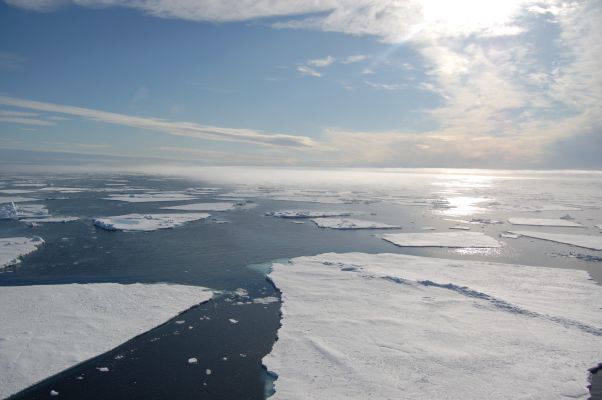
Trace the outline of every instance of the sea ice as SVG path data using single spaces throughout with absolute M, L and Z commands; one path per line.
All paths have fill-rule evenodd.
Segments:
M 460 230 L 468 230 L 472 229 L 468 226 L 460 225 L 457 225 L 449 227 L 449 229 Z
M 0 204 L 9 203 L 27 202 L 39 200 L 40 199 L 17 196 L 3 196 L 5 197 L 0 197 Z
M 213 203 L 197 203 L 166 207 L 162 207 L 161 209 L 171 210 L 192 211 L 227 211 L 235 208 L 235 204 L 228 202 L 215 202 Z
M 602 250 L 602 236 L 569 234 L 559 233 L 553 233 L 529 231 L 509 231 L 509 233 L 516 234 L 523 236 L 560 243 L 567 244 L 579 247 L 595 250 Z
M 325 228 L 345 230 L 362 229 L 399 229 L 401 227 L 372 221 L 361 220 L 348 218 L 327 218 L 316 218 L 311 221 L 321 228 Z
M 213 293 L 203 287 L 163 284 L 140 284 L 124 285 L 113 283 L 42 285 L 36 286 L 0 286 L 0 314 L 5 322 L 0 325 L 0 398 L 5 398 L 39 381 L 85 360 L 107 351 L 130 339 L 151 329 L 187 309 L 211 298 Z
M 273 265 L 269 277 L 282 292 L 282 325 L 272 351 L 262 362 L 276 375 L 274 399 L 472 399 L 588 399 L 588 370 L 602 360 L 602 288 L 594 283 L 585 271 L 471 261 L 441 259 L 391 254 L 330 254 L 302 257 Z
M 77 217 L 66 216 L 62 217 L 58 216 L 59 217 L 36 218 L 27 218 L 20 220 L 28 225 L 33 226 L 42 223 L 63 223 L 76 221 L 80 219 Z
M 481 232 L 436 232 L 432 233 L 406 233 L 386 234 L 382 236 L 383 239 L 401 247 L 443 247 L 466 248 L 490 248 L 501 247 L 501 243 L 493 238 L 486 235 Z
M 7 203 L 9 204 L 0 205 L 0 220 L 5 219 L 13 219 L 30 218 L 43 217 L 48 216 L 48 210 L 45 205 L 35 204 L 30 204 L 18 205 L 18 206 L 14 203 Z
M 23 194 L 35 192 L 34 190 L 18 189 L 2 189 L 0 192 L 2 194 Z
M 335 217 L 342 217 L 349 216 L 353 213 L 349 212 L 331 211 L 322 211 L 300 210 L 281 210 L 279 211 L 265 212 L 265 216 L 272 216 L 282 218 L 296 219 L 299 218 L 312 218 Z
M 23 237 L 18 237 L 0 238 L 0 270 L 2 269 L 19 263 L 21 256 L 26 255 L 36 250 L 40 245 L 44 243 L 43 239 L 37 236 L 31 238 Z
M 94 219 L 93 224 L 103 229 L 110 230 L 139 231 L 154 231 L 160 229 L 164 229 L 176 227 L 188 222 L 209 218 L 211 214 L 201 213 L 183 213 L 171 214 L 128 214 L 119 216 L 103 217 Z
M 168 202 L 177 201 L 192 200 L 196 199 L 196 198 L 187 194 L 179 193 L 141 193 L 137 194 L 123 194 L 109 195 L 109 197 L 103 199 L 107 200 L 111 200 L 135 203 L 148 202 Z
M 529 218 L 509 218 L 508 221 L 510 224 L 517 225 L 541 226 L 560 227 L 584 227 L 580 224 L 566 219 L 551 219 Z

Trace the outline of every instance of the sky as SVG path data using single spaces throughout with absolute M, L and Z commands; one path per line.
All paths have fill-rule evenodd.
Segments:
M 137 0 L 0 0 L 0 155 L 23 161 L 39 159 L 39 152 L 76 156 L 78 160 L 119 158 L 127 161 L 188 162 L 203 165 L 311 166 L 320 167 L 444 167 L 465 168 L 602 169 L 602 161 L 602 3 L 598 0 L 569 1 L 385 0 Z

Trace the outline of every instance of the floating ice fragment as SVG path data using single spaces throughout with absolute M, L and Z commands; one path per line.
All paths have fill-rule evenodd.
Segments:
M 129 214 L 117 216 L 97 218 L 93 220 L 95 226 L 108 230 L 141 231 L 151 231 L 176 227 L 188 222 L 200 220 L 210 217 L 210 214 L 202 213 L 182 213 L 180 214 Z
M 101 372 L 109 372 L 109 368 L 107 367 L 97 367 L 97 370 Z
M 311 221 L 321 228 L 325 228 L 345 230 L 362 229 L 399 229 L 401 227 L 377 222 L 362 220 L 347 218 L 316 218 Z
M 193 358 L 189 358 L 188 361 L 189 364 L 197 364 L 198 361 L 197 358 L 191 357 Z
M 579 247 L 595 250 L 602 250 L 602 236 L 569 234 L 526 231 L 510 231 L 509 233 L 517 234 L 523 236 L 560 243 L 567 244 Z
M 265 212 L 265 216 L 271 216 L 290 219 L 309 218 L 335 217 L 349 216 L 353 214 L 351 212 L 333 211 L 322 211 L 300 210 L 281 210 L 279 211 Z
M 522 225 L 539 226 L 562 227 L 584 227 L 581 224 L 564 219 L 550 219 L 528 218 L 509 218 L 508 222 L 514 225 Z
M 213 203 L 196 203 L 174 206 L 166 207 L 162 207 L 162 209 L 170 210 L 193 211 L 226 211 L 231 210 L 235 208 L 235 204 L 228 202 L 215 202 Z
M 230 320 L 229 318 L 229 322 L 231 322 L 233 324 L 237 324 L 239 321 L 235 319 L 231 318 Z
M 449 229 L 462 230 L 470 230 L 470 227 L 461 225 L 457 225 L 449 227 Z
M 490 248 L 501 247 L 501 243 L 491 237 L 487 236 L 481 232 L 437 232 L 433 233 L 408 233 L 386 234 L 382 236 L 383 239 L 401 247 L 441 247 L 464 248 Z
M 51 389 L 50 394 L 52 397 L 60 395 L 59 394 L 59 392 L 54 390 L 52 390 Z
M 279 299 L 277 297 L 273 296 L 265 296 L 267 297 L 262 297 L 253 299 L 253 303 L 258 304 L 269 304 L 274 303 L 279 301 Z
M 212 372 L 211 369 L 206 369 L 206 375 L 211 375 Z
M 500 232 L 500 237 L 504 238 L 517 239 L 521 236 L 520 235 L 507 232 L 502 232 L 501 234 Z

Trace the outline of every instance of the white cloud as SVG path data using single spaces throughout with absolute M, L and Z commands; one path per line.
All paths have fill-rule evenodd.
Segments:
M 41 102 L 9 97 L 0 96 L 0 104 L 13 107 L 75 116 L 106 123 L 150 130 L 176 136 L 183 136 L 209 140 L 242 142 L 273 146 L 299 147 L 312 146 L 314 142 L 308 137 L 283 134 L 270 134 L 250 129 L 234 128 L 229 128 L 199 124 L 190 122 L 175 122 L 159 119 L 134 116 L 108 112 L 92 109 Z
M 347 57 L 341 61 L 344 64 L 350 64 L 364 61 L 368 59 L 368 56 L 359 54 L 361 55 L 352 55 Z
M 329 55 L 325 57 L 318 59 L 312 59 L 307 61 L 308 66 L 316 67 L 320 68 L 327 67 L 333 64 L 336 60 L 335 58 Z
M 314 69 L 304 65 L 299 65 L 298 67 L 297 65 L 297 70 L 300 74 L 305 76 L 320 77 L 323 75 Z

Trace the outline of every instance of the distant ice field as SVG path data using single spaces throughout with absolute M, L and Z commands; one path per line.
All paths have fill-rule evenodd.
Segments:
M 0 239 L 41 237 L 45 242 L 0 270 L 0 288 L 79 284 L 172 284 L 211 288 L 218 294 L 209 302 L 178 317 L 177 321 L 151 330 L 104 354 L 59 373 L 17 395 L 17 399 L 46 398 L 53 389 L 64 399 L 105 399 L 117 394 L 133 393 L 142 398 L 152 398 L 163 392 L 174 398 L 235 398 L 264 399 L 268 379 L 261 367 L 263 358 L 269 355 L 277 337 L 286 338 L 286 330 L 280 331 L 280 294 L 264 276 L 272 261 L 334 253 L 391 254 L 448 260 L 440 269 L 466 273 L 468 264 L 493 262 L 511 266 L 496 268 L 488 285 L 480 288 L 455 278 L 449 282 L 515 305 L 522 286 L 502 291 L 494 282 L 513 282 L 521 266 L 546 268 L 547 273 L 535 274 L 542 286 L 562 288 L 555 273 L 573 275 L 595 287 L 602 281 L 602 252 L 595 246 L 602 234 L 600 174 L 581 172 L 564 173 L 542 172 L 397 170 L 377 171 L 255 171 L 249 169 L 189 171 L 187 176 L 108 174 L 87 175 L 69 174 L 36 175 L 0 174 L 0 197 L 12 199 L 1 204 Z M 476 349 L 490 349 L 489 357 L 510 352 L 510 347 L 492 347 L 473 334 L 486 331 L 503 344 L 516 339 L 517 348 L 537 353 L 532 340 L 509 335 L 510 320 L 519 319 L 539 333 L 545 324 L 558 347 L 546 342 L 547 349 L 557 351 L 557 365 L 526 363 L 520 371 L 537 386 L 543 383 L 562 392 L 581 397 L 588 374 L 585 362 L 577 361 L 566 375 L 565 348 L 593 352 L 596 347 L 584 340 L 561 337 L 557 323 L 545 318 L 528 318 L 490 309 L 491 301 L 465 296 L 448 288 L 412 283 L 401 304 L 410 305 L 413 298 L 424 310 L 406 309 L 424 318 L 433 309 L 438 320 L 404 321 L 425 329 L 435 322 L 442 331 L 449 321 L 468 327 Z M 544 300 L 520 305 L 522 309 L 596 327 L 594 322 L 583 319 L 588 310 L 587 292 L 574 286 L 560 291 L 564 311 L 548 309 Z M 369 296 L 372 286 L 351 267 L 333 272 L 332 278 L 351 285 L 328 289 L 331 295 L 357 291 L 349 306 L 368 300 L 376 311 L 385 304 L 384 296 Z M 466 371 L 475 353 L 457 346 L 454 367 L 479 380 L 504 385 L 492 372 L 484 376 L 478 371 Z M 436 390 L 438 370 L 426 368 L 413 372 L 403 379 L 417 379 Z M 427 366 L 431 353 L 404 348 L 417 366 Z M 380 271 L 373 271 L 375 288 L 382 283 L 396 296 L 403 283 L 379 279 Z M 368 227 L 397 226 L 396 230 L 354 229 L 345 220 L 368 221 Z M 487 321 L 499 312 L 508 324 L 478 324 L 480 316 Z M 276 384 L 276 397 L 286 395 L 284 373 Z M 329 228 L 321 228 L 310 220 L 329 217 Z M 425 273 L 415 280 L 439 283 L 434 275 Z M 396 350 L 381 341 L 383 358 Z M 326 335 L 313 341 L 317 349 L 327 342 Z M 338 301 L 334 298 L 323 303 L 328 310 Z M 484 266 L 477 276 L 488 279 L 488 270 Z M 319 285 L 308 286 L 307 295 L 319 289 Z M 338 365 L 339 354 L 325 365 Z M 94 220 L 102 221 L 109 230 L 94 225 Z M 386 274 L 394 278 L 409 279 L 407 275 Z M 384 321 L 376 321 L 377 326 L 395 326 Z M 398 243 L 382 238 L 394 234 Z M 539 398 L 549 395 L 542 385 Z M 518 220 L 533 225 L 512 225 Z M 417 239 L 429 246 L 415 246 Z M 350 331 L 364 322 L 358 319 Z M 442 355 L 452 350 L 440 348 Z M 470 230 L 450 229 L 459 226 Z M 13 191 L 28 190 L 21 195 Z

